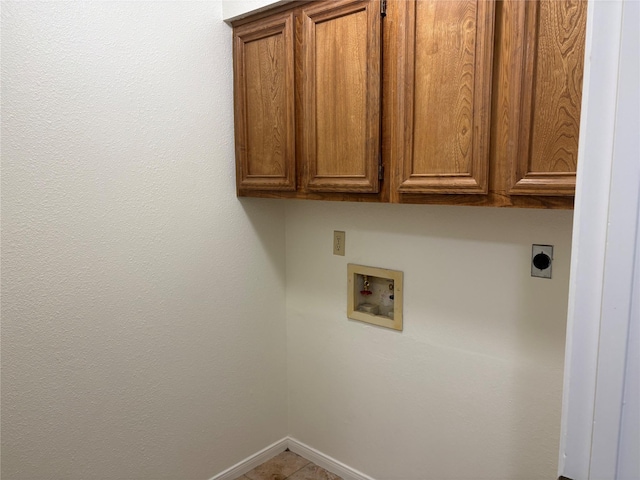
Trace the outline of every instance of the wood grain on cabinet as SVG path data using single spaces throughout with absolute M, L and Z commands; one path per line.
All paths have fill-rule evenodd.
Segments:
M 399 157 L 395 163 L 396 170 L 394 190 L 401 193 L 451 193 L 483 194 L 487 192 L 488 186 L 491 86 L 495 2 L 491 0 L 458 0 L 454 1 L 421 0 L 396 3 L 395 8 L 403 9 L 404 22 L 398 31 L 399 39 L 395 61 L 402 61 L 390 88 L 399 96 L 394 119 L 402 124 L 402 132 L 392 140 L 392 149 Z
M 584 46 L 586 1 L 580 0 L 388 0 L 385 18 L 380 15 L 380 0 L 319 1 L 291 2 L 234 23 L 234 63 L 236 106 L 236 148 L 239 196 L 350 201 L 539 208 L 572 208 L 577 152 Z M 378 181 L 378 159 L 381 151 L 382 179 Z
M 286 12 L 263 20 L 245 24 L 234 29 L 234 70 L 236 158 L 237 189 L 252 190 L 296 190 L 294 95 L 294 57 L 293 12 Z
M 379 192 L 378 169 L 380 151 L 381 21 L 379 0 L 344 0 L 333 2 L 317 2 L 302 8 L 301 68 L 298 73 L 302 86 L 302 141 L 303 189 L 313 192 Z
M 541 0 L 534 2 L 507 2 L 519 24 L 523 25 L 522 48 L 517 50 L 523 54 L 513 63 L 516 70 L 514 77 L 515 84 L 522 87 L 514 89 L 514 102 L 520 99 L 519 128 L 513 135 L 518 137 L 508 152 L 512 166 L 510 195 L 574 195 L 577 163 L 584 56 L 587 2 L 583 0 Z

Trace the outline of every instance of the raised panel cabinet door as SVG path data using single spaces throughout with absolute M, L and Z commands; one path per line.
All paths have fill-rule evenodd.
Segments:
M 237 190 L 296 190 L 295 156 L 294 27 L 293 12 L 287 12 L 234 28 L 234 77 Z
M 521 88 L 520 98 L 518 140 L 510 154 L 513 159 L 512 178 L 510 194 L 559 195 L 574 195 L 576 175 L 586 29 L 587 2 L 583 0 L 537 0 L 524 2 L 507 2 L 506 8 L 512 9 L 518 24 L 524 26 L 522 57 L 515 65 L 521 75 L 514 75 Z
M 302 128 L 303 145 L 302 162 L 305 166 L 304 181 L 306 190 L 321 192 L 379 192 L 378 170 L 380 149 L 381 35 L 380 0 L 343 1 L 316 3 L 302 10 L 302 53 L 301 70 L 303 123 Z
M 400 50 L 405 57 L 400 79 L 395 82 L 402 95 L 399 100 L 399 121 L 404 122 L 400 128 L 403 144 L 394 147 L 402 151 L 396 166 L 395 189 L 401 193 L 487 194 L 488 186 L 491 93 L 495 4 L 494 0 L 417 0 L 405 2 L 405 36 Z

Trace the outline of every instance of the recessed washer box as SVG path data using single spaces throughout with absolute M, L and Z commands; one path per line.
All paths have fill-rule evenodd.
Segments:
M 348 271 L 347 314 L 348 318 L 400 331 L 403 329 L 402 307 L 403 299 L 403 272 L 394 270 L 353 264 L 347 264 Z

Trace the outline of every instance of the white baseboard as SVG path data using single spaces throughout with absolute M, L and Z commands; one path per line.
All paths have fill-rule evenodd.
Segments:
M 354 469 L 323 453 L 291 437 L 288 437 L 288 448 L 295 453 L 323 468 L 339 476 L 344 480 L 374 480 L 373 478 L 359 471 Z
M 210 480 L 234 480 L 241 476 L 287 449 L 288 447 L 289 438 L 285 437 L 260 451 L 255 454 L 248 457 L 235 465 L 211 478 Z
M 282 452 L 288 449 L 321 467 L 339 476 L 344 480 L 374 480 L 373 478 L 359 471 L 354 469 L 331 457 L 291 437 L 285 437 L 260 451 L 255 454 L 248 457 L 235 465 L 211 478 L 210 480 L 234 480 Z

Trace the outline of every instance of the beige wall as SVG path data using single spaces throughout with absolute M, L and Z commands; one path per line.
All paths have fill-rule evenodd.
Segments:
M 403 206 L 236 199 L 234 191 L 230 28 L 221 22 L 221 2 L 2 3 L 2 475 L 12 479 L 63 478 L 208 478 L 288 434 L 380 480 L 553 478 L 557 459 L 572 212 L 452 207 Z M 346 262 L 401 269 L 405 275 L 405 331 L 397 333 L 346 320 Z M 556 246 L 553 281 L 529 278 L 530 243 L 552 243 Z M 331 256 L 332 230 L 347 231 L 347 257 Z
M 2 479 L 206 479 L 286 435 L 286 374 L 284 304 L 284 212 L 281 204 L 267 201 L 237 201 L 234 190 L 232 111 L 231 29 L 222 22 L 220 2 L 94 2 L 70 3 L 2 2 Z
M 569 211 L 504 210 L 487 208 L 428 206 L 344 204 L 294 201 L 287 203 L 286 217 L 287 269 L 287 334 L 289 377 L 289 435 L 379 480 L 442 480 L 451 479 L 532 480 L 555 478 L 559 437 L 572 215 Z M 400 333 L 346 319 L 346 266 L 349 262 L 404 271 L 404 331 Z M 530 278 L 531 243 L 553 244 L 555 257 L 552 280 Z M 346 257 L 331 255 L 332 230 L 346 230 Z

